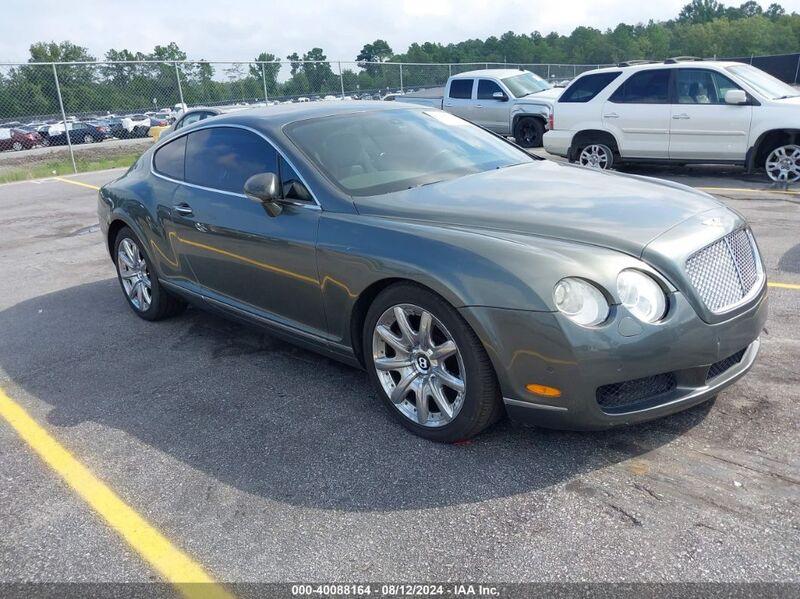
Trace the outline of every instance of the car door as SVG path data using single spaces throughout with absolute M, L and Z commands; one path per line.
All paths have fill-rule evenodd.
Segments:
M 473 89 L 475 80 L 471 78 L 467 79 L 451 79 L 443 105 L 445 110 L 455 115 L 468 120 L 473 120 Z
M 489 79 L 479 79 L 474 106 L 474 115 L 472 121 L 497 133 L 505 134 L 509 133 L 509 117 L 508 92 L 502 89 L 498 83 Z M 495 98 L 494 93 L 503 93 L 503 98 Z
M 634 73 L 620 84 L 603 106 L 602 121 L 607 130 L 615 134 L 622 158 L 668 158 L 671 111 L 669 101 L 671 69 L 648 69 Z
M 320 332 L 325 329 L 321 290 L 317 279 L 316 240 L 320 209 L 313 199 L 304 201 L 298 197 L 294 203 L 285 205 L 280 216 L 270 216 L 263 204 L 247 198 L 243 192 L 244 182 L 255 173 L 272 172 L 278 175 L 284 187 L 284 197 L 291 198 L 294 187 L 300 180 L 290 163 L 265 139 L 253 131 L 229 126 L 211 126 L 187 133 L 184 176 L 185 184 L 175 193 L 173 215 L 178 251 L 186 259 L 198 283 L 210 298 L 298 328 Z
M 748 149 L 748 139 L 753 110 L 751 104 L 731 105 L 725 103 L 725 92 L 742 88 L 726 76 L 710 69 L 696 68 L 681 68 L 676 71 L 674 102 L 671 106 L 670 144 L 669 155 L 671 159 L 712 160 L 744 160 Z

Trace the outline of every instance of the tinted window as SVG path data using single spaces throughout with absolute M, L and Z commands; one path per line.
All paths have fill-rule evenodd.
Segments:
M 496 92 L 500 92 L 503 93 L 503 91 L 498 84 L 493 81 L 489 80 L 481 79 L 478 84 L 477 99 L 494 99 L 492 95 Z
M 624 82 L 610 97 L 610 101 L 618 103 L 663 104 L 669 103 L 669 86 L 670 70 L 661 69 L 659 70 L 647 70 L 636 73 Z
M 260 137 L 252 132 L 230 127 L 214 127 L 189 134 L 186 146 L 185 179 L 189 183 L 231 192 L 242 193 L 245 181 L 252 175 L 264 172 L 277 173 L 276 154 L 274 149 Z
M 621 72 L 610 72 L 585 75 L 580 77 L 569 86 L 558 100 L 559 103 L 570 102 L 578 103 L 587 102 L 591 100 L 621 74 Z
M 206 113 L 200 112 L 196 112 L 198 113 L 193 113 L 186 116 L 177 124 L 175 128 L 176 130 L 193 123 L 203 119 Z
M 379 195 L 449 180 L 466 175 L 533 161 L 527 153 L 472 124 L 445 112 L 408 109 L 367 112 L 303 120 L 287 126 L 286 132 L 316 166 L 347 193 L 357 196 Z
M 726 77 L 713 71 L 702 69 L 679 69 L 676 78 L 676 86 L 677 104 L 725 104 L 724 97 L 726 92 L 732 89 L 742 89 Z
M 291 166 L 283 157 L 279 155 L 279 171 L 282 189 L 283 198 L 302 201 L 313 201 L 310 196 L 310 192 L 306 188 L 299 177 L 296 172 Z
M 183 180 L 184 176 L 184 160 L 186 144 L 186 137 L 182 137 L 166 144 L 156 151 L 154 159 L 154 167 L 157 172 L 174 179 Z
M 449 95 L 450 98 L 463 99 L 470 99 L 473 85 L 473 79 L 455 79 L 451 81 Z

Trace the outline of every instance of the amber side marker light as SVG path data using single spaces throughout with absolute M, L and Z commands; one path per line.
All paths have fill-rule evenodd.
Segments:
M 559 397 L 562 395 L 561 391 L 557 388 L 536 384 L 526 384 L 526 389 L 530 392 L 534 394 L 546 397 L 552 397 L 554 398 Z

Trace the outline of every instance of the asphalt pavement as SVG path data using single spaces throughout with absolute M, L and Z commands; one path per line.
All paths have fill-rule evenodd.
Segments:
M 442 446 L 416 438 L 397 425 L 378 401 L 364 373 L 297 348 L 262 332 L 191 309 L 181 317 L 154 324 L 137 319 L 126 306 L 97 227 L 95 187 L 120 174 L 120 170 L 0 186 L 0 386 L 33 420 L 136 513 L 217 581 L 649 581 L 800 581 L 800 285 L 800 196 L 726 170 L 636 169 L 637 173 L 672 178 L 713 192 L 749 219 L 761 246 L 771 283 L 770 317 L 762 337 L 762 352 L 752 372 L 713 402 L 656 422 L 602 433 L 571 433 L 519 427 L 504 421 L 469 443 Z M 0 418 L 0 581 L 151 581 L 165 578 L 15 431 Z

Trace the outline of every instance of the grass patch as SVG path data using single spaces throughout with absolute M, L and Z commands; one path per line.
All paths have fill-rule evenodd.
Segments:
M 0 170 L 0 184 L 25 180 L 73 174 L 72 162 L 67 156 L 65 159 L 53 160 L 38 163 L 27 166 L 15 166 Z M 123 167 L 130 167 L 141 154 L 141 150 L 107 158 L 100 159 L 82 158 L 76 155 L 76 165 L 78 172 L 88 172 Z

